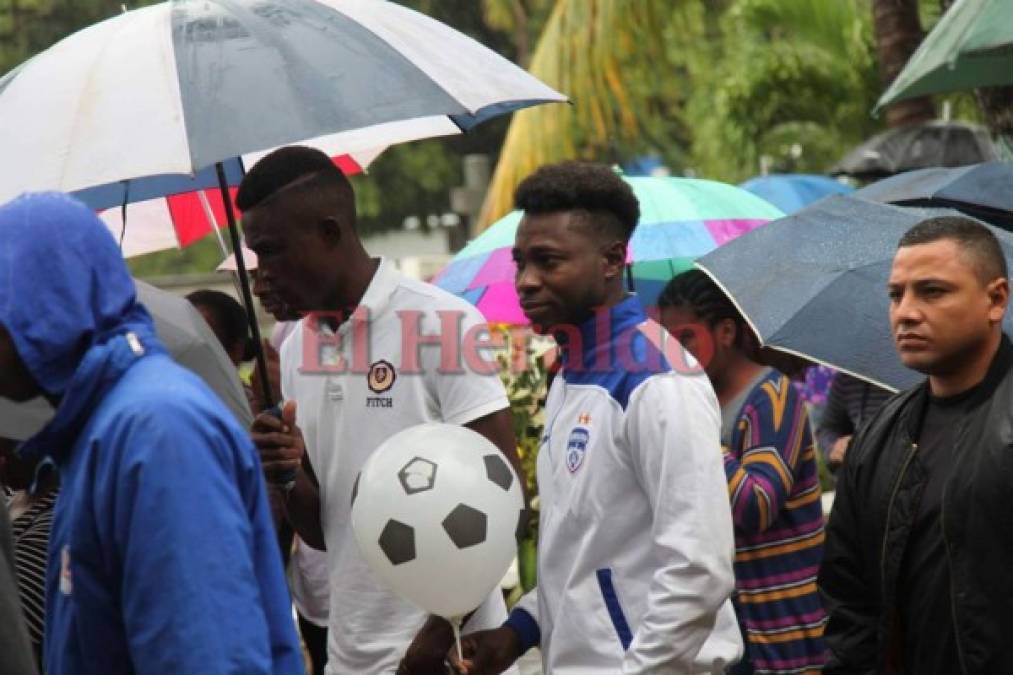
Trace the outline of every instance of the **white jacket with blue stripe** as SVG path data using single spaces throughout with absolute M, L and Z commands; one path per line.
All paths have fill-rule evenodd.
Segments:
M 546 672 L 554 675 L 608 673 L 722 673 L 742 655 L 742 643 L 730 598 L 734 588 L 734 548 L 733 527 L 720 448 L 720 415 L 716 397 L 704 372 L 656 322 L 647 320 L 633 296 L 582 326 L 579 336 L 564 353 L 564 368 L 552 385 L 546 405 L 546 430 L 538 457 L 539 513 L 538 588 L 521 599 L 507 623 L 519 632 L 525 647 L 540 644 Z

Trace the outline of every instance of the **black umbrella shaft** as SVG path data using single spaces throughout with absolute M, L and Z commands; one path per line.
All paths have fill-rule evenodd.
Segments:
M 272 407 L 274 403 L 263 347 L 247 270 L 243 257 L 237 222 L 229 192 L 229 188 L 223 165 L 219 162 L 215 166 L 227 220 L 230 239 L 236 262 L 242 296 L 247 310 L 247 316 L 251 333 L 255 343 L 255 357 L 262 393 L 262 403 L 264 409 Z

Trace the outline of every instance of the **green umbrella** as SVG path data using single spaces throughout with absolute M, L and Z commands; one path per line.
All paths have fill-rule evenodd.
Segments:
M 877 103 L 877 110 L 896 101 L 924 95 L 971 89 L 990 86 L 1013 85 L 1013 4 L 1008 0 L 958 0 L 940 20 Z

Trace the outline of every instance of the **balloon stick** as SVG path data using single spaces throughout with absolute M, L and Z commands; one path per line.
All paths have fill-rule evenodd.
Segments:
M 458 658 L 460 662 L 463 662 L 463 657 L 461 641 L 461 617 L 456 617 L 449 620 L 454 633 Z

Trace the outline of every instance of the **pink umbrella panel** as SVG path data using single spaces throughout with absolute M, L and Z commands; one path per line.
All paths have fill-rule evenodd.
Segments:
M 629 273 L 635 290 L 646 309 L 653 307 L 663 288 L 673 276 L 691 267 L 697 258 L 735 238 L 783 215 L 781 211 L 759 197 L 734 186 L 710 180 L 667 177 L 624 177 L 641 203 L 641 217 L 628 248 Z M 514 285 L 516 270 L 512 255 L 513 240 L 523 213 L 515 211 L 496 222 L 458 253 L 434 280 L 435 284 L 466 299 L 477 307 L 490 322 L 520 325 L 529 323 L 521 310 Z

